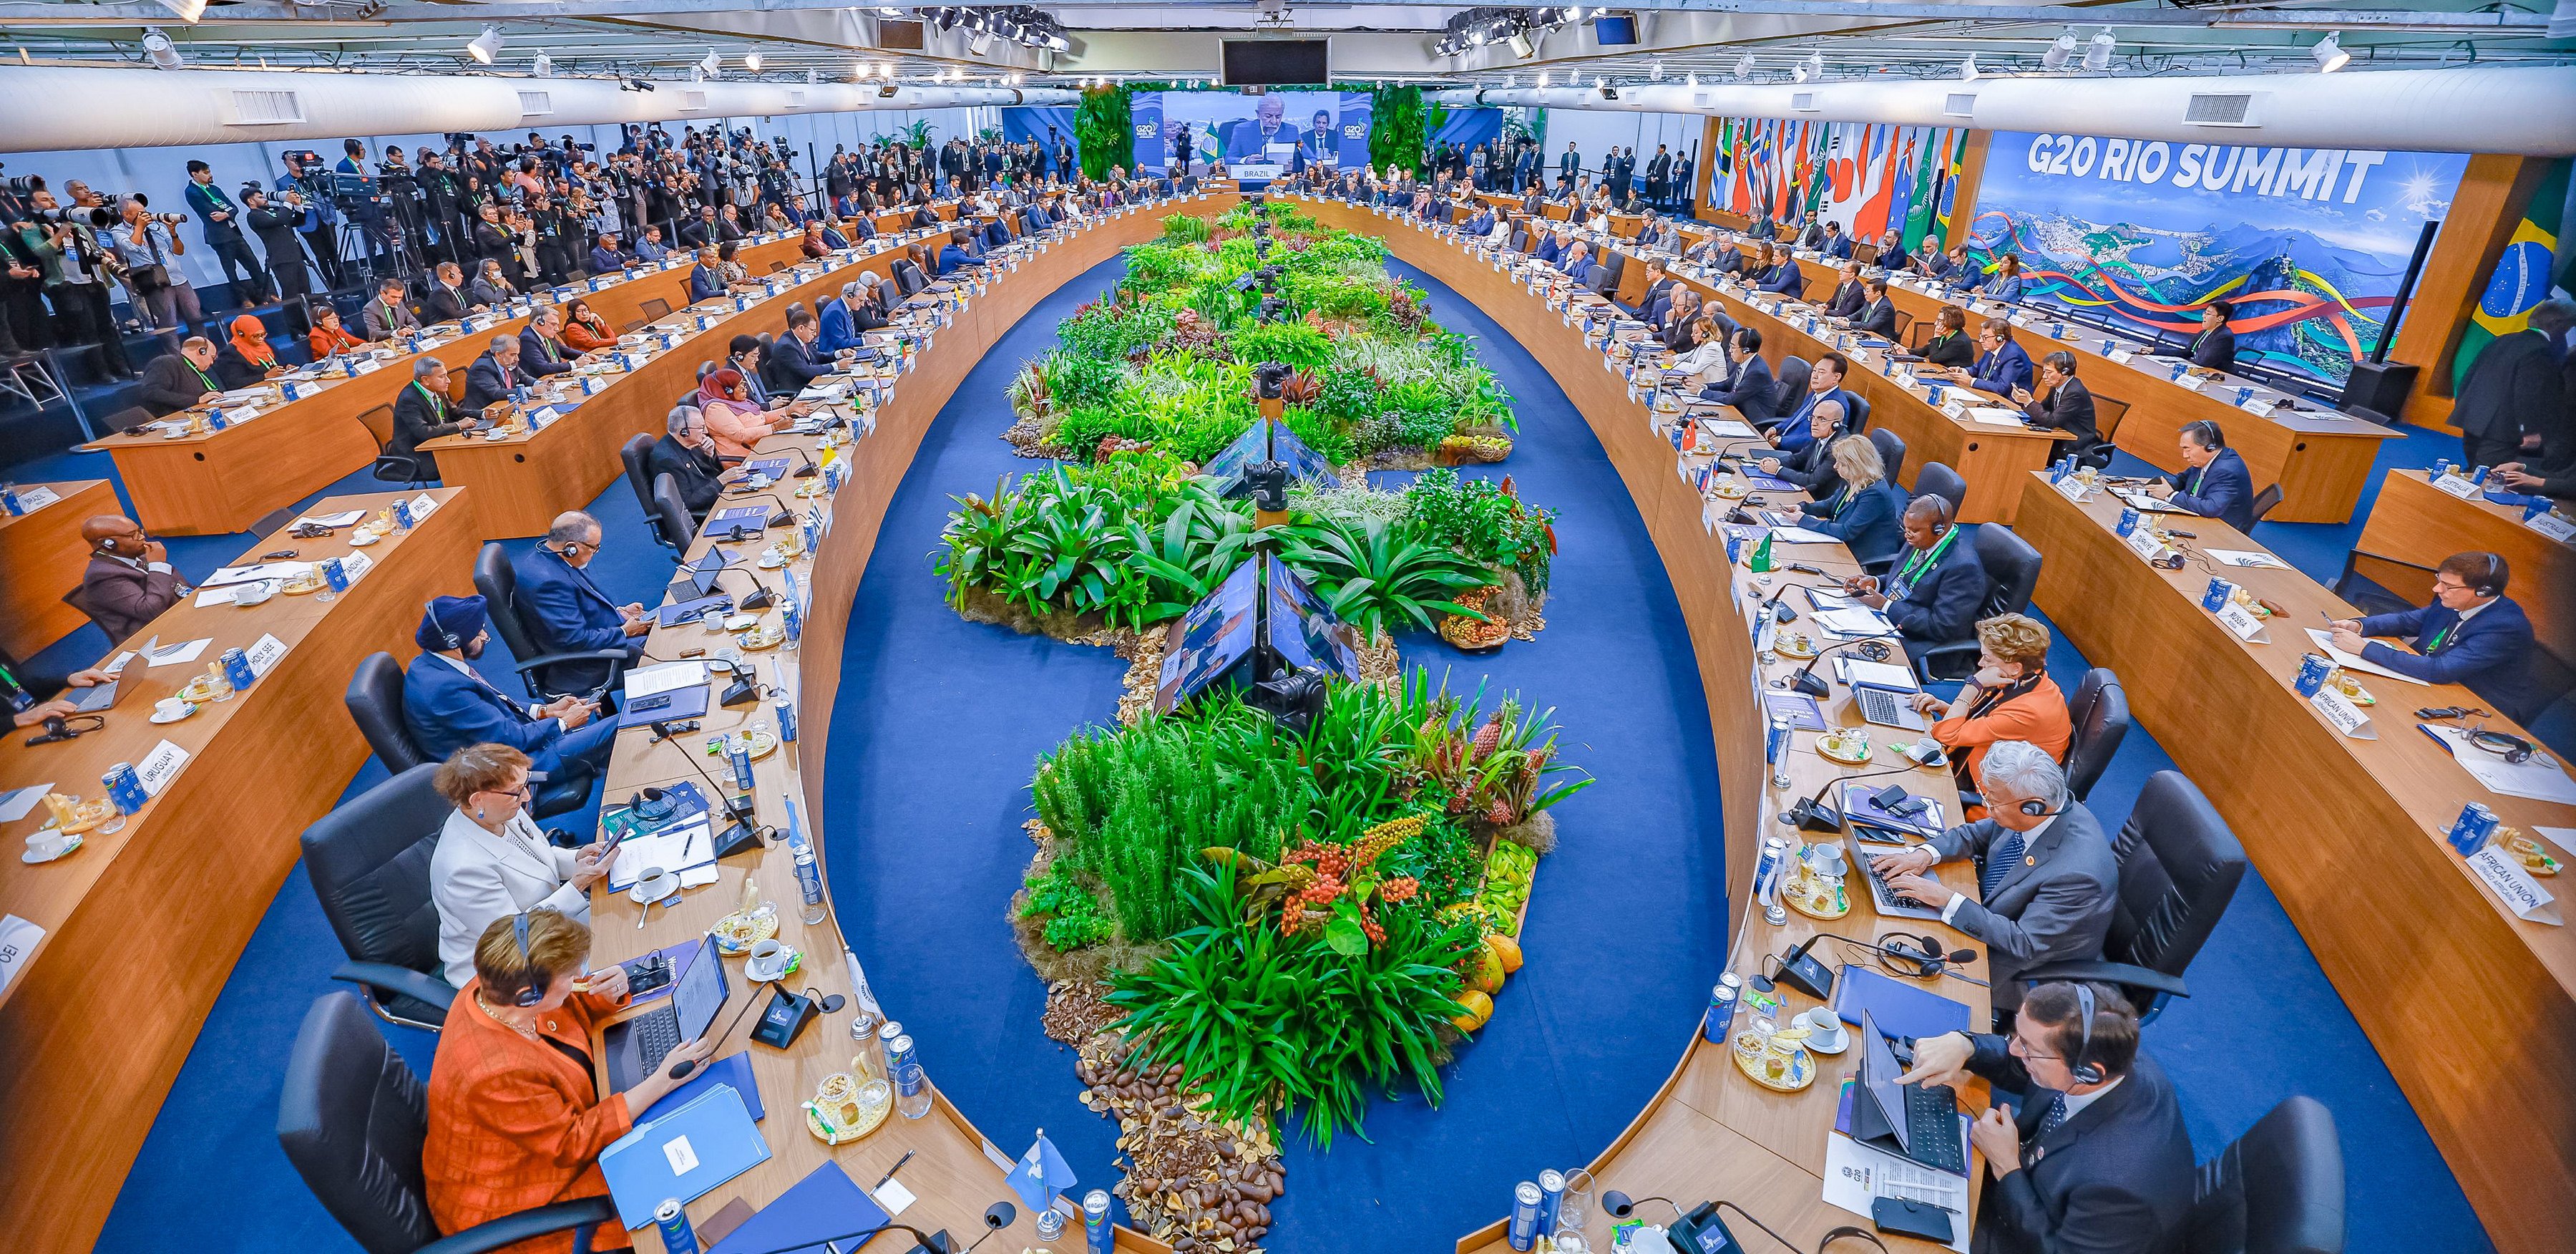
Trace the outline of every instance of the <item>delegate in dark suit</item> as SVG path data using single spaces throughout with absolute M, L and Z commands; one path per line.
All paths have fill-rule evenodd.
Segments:
M 701 521 L 718 498 L 721 490 L 720 476 L 724 467 L 711 448 L 694 449 L 682 444 L 677 437 L 666 434 L 646 454 L 648 477 L 670 474 L 694 520 Z
M 104 553 L 93 553 L 76 595 L 76 604 L 103 630 L 111 645 L 121 643 L 170 607 L 182 594 L 183 583 L 166 562 L 143 563 Z
M 2230 371 L 2234 369 L 2236 356 L 2235 337 L 2232 331 L 2223 326 L 2214 328 L 2206 328 L 2195 334 L 2183 353 L 2197 366 L 2218 371 Z
M 701 265 L 691 269 L 688 278 L 690 299 L 692 304 L 725 295 L 728 289 L 722 275 L 709 267 Z
M 1796 299 L 1803 299 L 1805 287 L 1803 276 L 1795 257 L 1784 257 L 1759 286 L 1760 291 L 1787 294 Z
M 2464 459 L 2476 467 L 2525 460 L 2519 444 L 2527 433 L 2546 433 L 2563 420 L 2561 413 L 2567 403 L 2564 377 L 2546 334 L 2533 328 L 2495 339 L 2480 351 L 2458 391 L 2451 421 L 2463 431 Z
M 1748 424 L 1759 425 L 1770 421 L 1774 415 L 1774 393 L 1776 382 L 1771 370 L 1761 357 L 1747 354 L 1733 377 L 1724 383 L 1707 385 L 1702 390 L 1700 399 L 1734 407 Z
M 1865 564 L 1891 557 L 1905 547 L 1900 518 L 1907 501 L 1904 491 L 1884 478 L 1856 491 L 1841 483 L 1832 496 L 1799 505 L 1806 518 L 1800 526 L 1841 539 L 1855 558 Z
M 469 298 L 463 290 L 450 287 L 443 282 L 432 282 L 424 307 L 433 321 L 461 321 L 470 311 L 470 306 L 477 302 Z
M 2029 388 L 2036 377 L 2031 360 L 2019 344 L 2007 341 L 1994 350 L 1980 356 L 1971 368 L 1972 379 L 1969 385 L 1978 390 L 2008 397 L 2015 388 Z
M 535 378 L 515 365 L 505 368 L 488 352 L 473 361 L 468 367 L 467 384 L 463 408 L 478 412 L 492 403 L 507 399 L 516 388 L 535 383 Z
M 2162 477 L 2174 488 L 2169 502 L 2201 516 L 2218 518 L 2241 532 L 2251 532 L 2254 489 L 2244 459 L 2232 448 L 2220 448 L 2208 465 Z
M 2410 654 L 2374 640 L 2359 655 L 2365 660 L 2428 683 L 2465 685 L 2500 712 L 2518 721 L 2527 721 L 2539 712 L 2528 707 L 2532 694 L 2529 666 L 2535 638 L 2525 611 L 2510 598 L 2500 596 L 2464 616 L 2438 602 L 2424 608 L 2363 618 L 2360 635 L 2407 638 L 2416 651 Z
M 412 740 L 430 760 L 443 760 L 466 744 L 503 743 L 530 756 L 530 768 L 560 778 L 569 762 L 597 771 L 614 745 L 615 719 L 597 719 L 568 734 L 556 717 L 534 717 L 528 709 L 441 655 L 423 651 L 405 670 L 402 717 Z
M 1826 311 L 1832 317 L 1855 318 L 1867 307 L 1868 299 L 1865 286 L 1859 280 L 1848 280 L 1839 284 L 1827 304 Z
M 552 549 L 540 544 L 514 561 L 517 582 L 515 601 L 537 648 L 546 653 L 570 653 L 612 649 L 625 649 L 631 658 L 641 655 L 642 638 L 626 635 L 620 606 L 598 588 L 585 571 L 572 566 Z
M 1796 452 L 1783 451 L 1779 461 L 1779 468 L 1772 477 L 1795 484 L 1820 500 L 1832 497 L 1841 491 L 1844 483 L 1834 466 L 1831 454 L 1831 441 L 1811 440 Z
M 2023 407 L 2024 415 L 2032 426 L 2064 431 L 2076 436 L 2070 451 L 2080 458 L 2090 454 L 2101 444 L 2093 399 L 2084 383 L 2079 378 L 2068 377 L 2045 397 L 2037 397 Z M 2062 454 L 2051 454 L 2052 460 Z
M 440 476 L 433 455 L 418 451 L 418 446 L 426 441 L 468 431 L 479 414 L 458 409 L 443 395 L 416 383 L 405 387 L 398 395 L 393 414 L 393 433 L 385 449 L 389 454 L 411 458 L 421 479 L 435 480 Z
M 1917 661 L 1930 646 L 1973 639 L 1974 627 L 1986 596 L 1987 576 L 1955 524 L 1927 549 L 1907 548 L 1881 584 L 1888 598 L 1882 613 L 1897 627 L 1909 656 Z
M 774 369 L 779 385 L 777 390 L 792 396 L 834 371 L 834 362 L 792 331 L 773 341 L 767 363 Z
M 1857 331 L 1891 340 L 1897 337 L 1895 305 L 1890 297 L 1882 296 L 1876 300 L 1866 305 L 1853 320 L 1853 328 Z
M 2193 1203 L 2195 1170 L 2190 1142 L 2171 1080 L 2152 1057 L 2139 1050 L 2125 1075 L 2070 1116 L 2048 1127 L 2059 1093 L 2037 1085 L 2001 1035 L 1974 1035 L 1968 1069 L 1998 1087 L 2027 1094 L 2016 1115 L 2023 1166 L 1986 1183 L 1973 1229 L 1972 1254 L 2031 1254 L 2081 1250 L 2088 1254 L 2171 1254 L 2182 1249 Z
M 2118 863 L 2095 817 L 2081 804 L 2066 800 L 2067 809 L 2031 832 L 2021 833 L 2021 854 L 1983 898 L 1961 893 L 1945 912 L 1947 923 L 1987 946 L 1995 1007 L 2010 1010 L 2021 1002 L 2020 972 L 2058 961 L 2087 961 L 2099 958 L 2117 900 Z M 1928 844 L 1940 861 L 1973 858 L 1980 866 L 1981 883 L 1994 881 L 1985 858 L 2010 833 L 1991 817 L 1945 830 Z
M 572 355 L 560 341 L 551 341 L 540 335 L 533 325 L 522 329 L 520 333 L 520 368 L 531 377 L 541 378 L 570 371 L 572 367 L 570 360 Z
M 1922 355 L 1927 364 L 1942 367 L 1968 367 L 1977 357 L 1973 342 L 1964 331 L 1951 331 L 1934 337 L 1925 344 Z
M 180 353 L 167 353 L 147 361 L 140 377 L 138 401 L 155 417 L 165 417 L 194 405 L 205 393 L 222 391 L 213 377 L 198 369 Z

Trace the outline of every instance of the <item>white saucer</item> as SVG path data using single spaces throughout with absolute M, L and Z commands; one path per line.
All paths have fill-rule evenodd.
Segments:
M 196 712 L 196 707 L 192 705 L 186 712 L 173 716 L 166 716 L 157 710 L 149 717 L 149 721 L 154 724 L 163 725 L 183 720 Z
M 786 960 L 778 963 L 775 969 L 767 969 L 752 961 L 747 959 L 745 965 L 745 977 L 756 983 L 770 982 L 785 977 L 789 964 Z
M 1832 1056 L 1847 1052 L 1850 1046 L 1853 1030 L 1847 1026 L 1842 1035 L 1842 1042 L 1839 1048 L 1828 1049 L 1821 1047 L 1811 1035 L 1803 1044 L 1810 1053 Z
M 23 864 L 38 865 L 61 859 L 78 850 L 83 845 L 83 837 L 74 834 L 62 852 L 49 858 L 36 856 L 33 850 L 22 851 L 21 860 Z
M 348 541 L 353 547 L 367 547 L 379 542 L 380 537 L 370 533 L 353 534 Z
M 764 553 L 759 560 L 758 564 L 761 569 L 777 569 L 785 565 L 785 559 L 774 553 Z
M 626 893 L 636 904 L 649 906 L 677 894 L 681 886 L 674 875 L 671 893 L 658 897 L 647 898 L 644 891 L 651 880 L 640 878 Z

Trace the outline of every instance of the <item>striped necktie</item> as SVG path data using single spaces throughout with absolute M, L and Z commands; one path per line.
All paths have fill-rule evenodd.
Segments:
M 1991 901 L 1997 893 L 2015 865 L 2021 861 L 2026 841 L 2021 833 L 2006 830 L 1988 852 L 1980 879 L 1981 899 Z

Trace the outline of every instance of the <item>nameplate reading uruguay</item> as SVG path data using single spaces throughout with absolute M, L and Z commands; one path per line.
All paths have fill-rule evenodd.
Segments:
M 166 739 L 159 742 L 135 767 L 138 780 L 148 796 L 157 797 L 168 785 L 191 758 L 187 751 Z

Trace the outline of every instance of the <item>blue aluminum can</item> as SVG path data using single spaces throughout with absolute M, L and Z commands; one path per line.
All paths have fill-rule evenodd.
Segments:
M 341 558 L 332 557 L 324 560 L 320 565 L 320 571 L 332 592 L 344 592 L 351 586 Z
M 728 737 L 727 750 L 736 785 L 742 791 L 748 793 L 754 790 L 755 782 L 748 735 Z
M 1082 1206 L 1087 1254 L 1110 1254 L 1114 1239 L 1114 1228 L 1110 1218 L 1110 1196 L 1105 1190 L 1093 1189 L 1084 1196 Z
M 1542 1196 L 1538 1226 L 1542 1233 L 1551 1236 L 1555 1234 L 1566 1184 L 1563 1172 L 1552 1168 L 1540 1172 L 1537 1180 Z
M 1784 717 L 1775 717 L 1770 721 L 1767 731 L 1765 751 L 1766 763 L 1775 765 L 1780 763 L 1791 742 L 1792 721 Z
M 2474 855 L 2488 843 L 2499 824 L 2499 819 L 2490 808 L 2479 802 L 2470 802 L 2465 806 L 2453 826 L 2449 839 L 2454 848 L 2464 856 Z
M 2232 591 L 2232 586 L 2224 578 L 2212 577 L 2209 581 L 2201 601 L 2202 608 L 2213 613 L 2217 612 L 2227 603 Z
M 1714 989 L 1703 1022 L 1703 1038 L 1713 1044 L 1724 1044 L 1730 1036 L 1732 1018 L 1739 1001 L 1741 979 L 1734 972 L 1725 972 Z
M 667 1198 L 659 1204 L 654 1213 L 654 1220 L 659 1231 L 666 1254 L 698 1254 L 701 1247 L 680 1200 Z
M 890 1079 L 895 1069 L 894 1042 L 900 1039 L 908 1041 L 909 1037 L 900 1023 L 889 1018 L 878 1027 L 877 1034 L 878 1042 L 887 1064 L 887 1074 Z
M 2124 539 L 2131 535 L 2136 530 L 2140 520 L 2140 512 L 2132 507 L 2122 509 L 2115 527 L 2115 534 Z
M 919 1063 L 917 1051 L 912 1038 L 906 1034 L 894 1038 L 887 1046 L 887 1063 L 889 1076 L 895 1077 L 895 1083 L 898 1090 L 908 1096 L 918 1092 L 921 1078 L 917 1076 L 908 1084 L 900 1077 L 904 1067 Z
M 782 743 L 794 743 L 797 739 L 797 730 L 795 706 L 792 699 L 782 695 L 773 703 L 777 726 L 778 736 Z
M 121 762 L 111 767 L 102 776 L 102 783 L 112 804 L 123 814 L 135 814 L 150 800 L 132 764 Z
M 2328 674 L 2332 669 L 2332 662 L 2321 654 L 2310 653 L 2302 656 L 2300 668 L 2293 687 L 2301 697 L 2312 697 L 2321 689 Z
M 1521 1182 L 1514 1188 L 1514 1204 L 1507 1229 L 1507 1242 L 1514 1251 L 1527 1251 L 1532 1249 L 1539 1234 L 1539 1222 L 1544 1194 L 1535 1182 Z
M 219 658 L 228 683 L 237 691 L 246 690 L 254 684 L 257 678 L 242 649 L 235 647 L 224 650 Z

